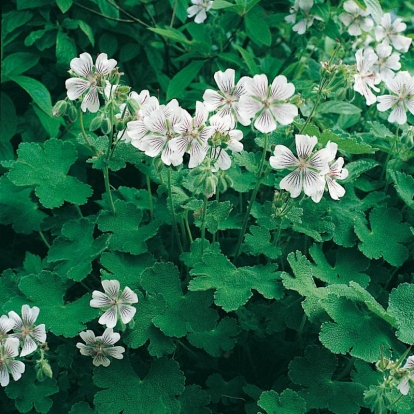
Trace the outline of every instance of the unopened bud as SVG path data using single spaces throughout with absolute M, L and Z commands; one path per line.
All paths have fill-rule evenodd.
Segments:
M 215 194 L 218 180 L 216 176 L 214 175 L 210 175 L 205 181 L 205 193 L 207 197 L 210 197 Z
M 108 117 L 104 117 L 102 120 L 101 125 L 100 124 L 101 129 L 104 134 L 109 134 L 112 128 L 112 125 L 109 118 Z
M 131 99 L 131 98 L 127 100 L 127 108 L 130 114 L 134 115 L 140 110 L 140 106 L 138 102 L 135 99 Z
M 77 120 L 78 114 L 77 110 L 74 105 L 70 105 L 67 111 L 67 115 L 70 122 L 73 123 Z
M 61 100 L 57 102 L 56 103 L 52 110 L 53 116 L 58 117 L 65 115 L 68 105 L 66 101 L 65 100 Z
M 89 130 L 91 131 L 95 131 L 101 127 L 102 120 L 102 116 L 99 115 L 92 119 L 92 120 L 89 126 Z
M 119 119 L 119 120 L 116 121 L 115 127 L 117 132 L 123 131 L 126 127 L 125 123 L 124 122 L 124 121 Z
M 36 372 L 36 376 L 39 382 L 44 381 L 47 377 L 52 378 L 53 374 L 51 367 L 47 360 L 43 359 L 37 361 L 35 366 Z
M 116 93 L 118 98 L 123 101 L 127 99 L 130 91 L 130 87 L 123 85 L 122 86 L 118 86 L 117 90 L 116 88 Z

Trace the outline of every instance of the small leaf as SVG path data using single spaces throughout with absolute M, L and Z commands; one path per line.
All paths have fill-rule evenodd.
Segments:
M 244 20 L 246 29 L 246 33 L 250 38 L 253 42 L 259 46 L 265 45 L 270 46 L 272 41 L 271 34 L 269 27 L 265 18 L 265 11 L 261 7 L 257 6 L 247 13 Z
M 188 66 L 187 66 L 178 72 L 171 80 L 168 86 L 167 93 L 167 100 L 178 97 L 183 93 L 185 89 L 194 79 L 203 66 L 205 62 L 201 60 L 191 62 Z
M 255 75 L 259 73 L 260 73 L 259 67 L 257 65 L 252 54 L 238 45 L 234 44 L 234 47 L 238 50 L 242 57 L 251 75 Z
M 9 55 L 4 58 L 2 66 L 2 76 L 9 77 L 20 75 L 30 69 L 38 63 L 40 56 L 32 53 L 21 52 L 17 52 Z
M 390 171 L 390 175 L 395 184 L 395 188 L 397 192 L 400 197 L 410 208 L 414 209 L 414 180 L 413 176 L 405 174 L 401 172 L 397 171 Z
M 56 0 L 56 3 L 59 8 L 62 12 L 62 13 L 66 13 L 72 6 L 73 2 L 73 0 Z
M 356 106 L 351 104 L 347 102 L 339 101 L 327 101 L 320 104 L 317 109 L 318 113 L 323 114 L 327 113 L 342 114 L 350 115 L 351 114 L 359 114 L 362 110 Z

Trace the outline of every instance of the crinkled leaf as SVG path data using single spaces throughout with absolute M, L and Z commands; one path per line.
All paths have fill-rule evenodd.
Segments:
M 250 234 L 246 234 L 245 239 L 245 247 L 247 252 L 255 256 L 262 254 L 271 259 L 275 259 L 281 255 L 281 249 L 271 242 L 271 235 L 269 231 L 265 228 L 258 226 L 250 226 Z
M 207 392 L 197 385 L 190 385 L 185 388 L 183 393 L 179 396 L 179 400 L 181 407 L 180 414 L 211 414 L 212 412 L 209 408 L 205 407 L 210 403 L 210 398 Z
M 220 247 L 219 243 L 214 243 L 210 244 L 207 239 L 203 244 L 202 239 L 195 239 L 191 244 L 189 252 L 185 252 L 180 255 L 180 259 L 190 268 L 194 267 L 195 264 L 201 262 L 203 254 L 207 252 L 214 253 L 220 253 Z M 204 245 L 203 253 L 202 252 L 202 245 Z
M 221 202 L 213 201 L 208 203 L 206 215 L 206 227 L 209 232 L 213 234 L 217 232 L 220 223 L 227 219 L 232 209 L 231 203 L 229 201 Z M 194 223 L 199 227 L 201 227 L 202 223 L 201 217 L 197 217 L 199 218 Z
M 413 176 L 405 174 L 401 172 L 391 170 L 390 175 L 395 184 L 395 188 L 398 194 L 401 198 L 410 208 L 414 209 L 414 180 Z
M 260 397 L 258 404 L 267 414 L 304 414 L 306 411 L 306 403 L 304 399 L 300 397 L 298 393 L 290 389 L 285 389 L 280 395 L 276 392 L 272 390 L 263 392 Z

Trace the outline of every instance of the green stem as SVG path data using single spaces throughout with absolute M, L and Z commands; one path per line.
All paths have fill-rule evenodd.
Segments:
M 205 238 L 206 222 L 207 202 L 207 197 L 208 196 L 204 195 L 203 210 L 202 215 L 201 234 L 201 253 L 203 256 L 204 250 Z
M 116 215 L 116 211 L 112 195 L 110 183 L 109 178 L 109 168 L 107 163 L 110 158 L 113 138 L 113 133 L 114 115 L 113 104 L 111 101 L 110 106 L 110 119 L 111 125 L 109 137 L 108 142 L 108 147 L 106 152 L 104 165 L 103 170 L 104 180 L 106 192 L 108 195 L 111 213 Z M 112 91 L 110 91 L 110 96 L 112 95 Z
M 110 186 L 109 177 L 109 169 L 107 165 L 106 164 L 103 168 L 104 181 L 105 185 L 106 193 L 108 194 L 110 209 L 112 213 L 112 214 L 116 214 L 116 211 L 114 203 Z
M 191 243 L 193 242 L 193 239 L 191 231 L 189 224 L 188 217 L 188 210 L 183 218 L 186 230 L 187 230 L 188 236 Z
M 150 176 L 146 175 L 146 182 L 147 186 L 149 203 L 150 207 L 150 216 L 151 220 L 153 220 L 154 214 L 154 208 L 152 195 L 150 178 L 148 177 Z
M 44 235 L 42 231 L 39 231 L 39 234 L 42 240 L 46 246 L 48 248 L 52 247 L 51 246 Z
M 175 233 L 180 252 L 181 253 L 183 253 L 183 250 L 178 230 L 173 203 L 172 195 L 171 178 L 171 169 L 167 167 L 168 175 L 168 195 L 170 206 L 172 221 L 174 232 Z
M 82 135 L 85 141 L 91 150 L 96 156 L 98 153 L 97 149 L 92 145 L 85 131 L 83 120 L 83 112 L 80 108 L 79 111 L 79 119 Z
M 235 263 L 240 253 L 241 246 L 246 230 L 252 207 L 255 200 L 260 187 L 263 176 L 262 172 L 266 156 L 267 149 L 268 143 L 268 134 L 265 134 L 264 144 L 263 148 L 262 157 L 260 162 L 258 171 L 256 184 L 251 196 L 243 222 L 241 231 L 240 232 L 235 252 L 234 263 Z
M 391 157 L 394 152 L 398 142 L 399 128 L 399 126 L 398 126 L 395 134 L 395 138 L 392 147 L 387 155 L 387 157 L 383 166 L 382 173 L 381 171 L 380 181 L 382 181 L 383 180 L 386 173 L 388 163 L 389 163 Z M 386 193 L 389 184 L 387 180 L 386 186 L 385 184 L 384 192 Z

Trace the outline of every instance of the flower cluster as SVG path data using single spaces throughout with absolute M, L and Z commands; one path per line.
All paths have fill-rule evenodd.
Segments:
M 206 0 L 191 0 L 191 1 L 193 5 L 187 8 L 188 19 L 189 18 L 191 18 L 195 16 L 194 22 L 199 24 L 204 22 L 207 17 L 207 13 L 206 12 L 210 10 L 213 4 L 213 1 L 209 0 L 205 1 Z
M 35 306 L 31 308 L 26 304 L 22 306 L 21 317 L 15 311 L 10 311 L 7 316 L 3 314 L 0 318 L 0 383 L 3 387 L 9 385 L 10 373 L 15 381 L 20 379 L 25 370 L 24 363 L 15 359 L 18 356 L 22 357 L 30 355 L 38 348 L 39 344 L 45 343 L 46 339 L 45 324 L 35 325 L 36 320 L 40 312 L 39 308 Z
M 138 297 L 129 287 L 125 287 L 121 292 L 119 280 L 102 280 L 102 285 L 105 292 L 93 291 L 90 303 L 91 307 L 103 309 L 104 311 L 98 321 L 101 324 L 107 326 L 102 336 L 95 336 L 95 333 L 91 330 L 84 331 L 79 334 L 86 344 L 78 343 L 76 345 L 79 349 L 82 355 L 93 357 L 93 364 L 96 366 L 102 365 L 106 368 L 110 363 L 108 356 L 118 359 L 123 359 L 122 353 L 126 350 L 121 346 L 114 346 L 114 344 L 120 340 L 120 333 L 113 332 L 113 328 L 117 325 L 119 318 L 124 325 L 130 323 L 136 312 L 136 308 L 130 305 L 138 302 Z
M 315 19 L 320 21 L 324 21 L 321 17 L 316 14 L 312 14 L 311 10 L 314 4 L 314 0 L 295 0 L 294 4 L 290 10 L 290 15 L 286 16 L 285 19 L 286 22 L 293 24 L 292 30 L 296 32 L 300 35 L 304 34 L 313 24 Z
M 343 168 L 344 162 L 343 158 L 341 157 L 334 161 L 337 150 L 337 143 L 328 142 L 325 148 L 313 153 L 313 151 L 317 143 L 317 137 L 313 136 L 297 134 L 295 138 L 297 158 L 290 149 L 283 145 L 276 145 L 273 156 L 269 160 L 271 166 L 275 169 L 280 169 L 293 168 L 295 169 L 280 181 L 280 188 L 289 191 L 292 198 L 298 197 L 303 190 L 304 194 L 312 198 L 313 202 L 319 202 L 323 195 L 326 185 L 332 199 L 337 200 L 345 194 L 345 189 L 335 181 L 345 179 L 348 175 L 348 170 Z

